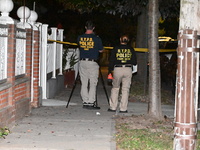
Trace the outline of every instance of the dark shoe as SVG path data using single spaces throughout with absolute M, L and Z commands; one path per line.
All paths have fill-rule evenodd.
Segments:
M 84 102 L 83 104 L 83 108 L 88 109 L 99 109 L 101 108 L 97 106 L 93 103 L 88 103 Z
M 119 113 L 128 113 L 127 109 L 126 111 L 119 111 Z
M 95 105 L 91 106 L 89 105 L 88 104 L 87 109 L 99 109 L 101 108 Z
M 112 112 L 116 112 L 116 110 L 113 110 L 109 108 L 107 111 Z
M 88 105 L 82 105 L 84 106 L 82 107 L 87 109 Z
M 84 102 L 83 103 L 83 108 L 86 108 L 90 105 L 88 103 Z

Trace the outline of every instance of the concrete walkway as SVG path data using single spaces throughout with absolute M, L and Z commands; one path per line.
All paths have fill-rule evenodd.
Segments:
M 82 108 L 82 102 L 80 98 L 80 83 L 78 83 L 76 87 L 68 108 L 65 107 L 67 103 L 69 95 L 70 95 L 71 89 L 65 89 L 54 98 L 56 99 L 51 99 L 43 100 L 42 104 L 43 106 L 37 109 L 33 109 L 31 115 L 24 118 L 23 120 L 19 121 L 13 129 L 11 129 L 11 133 L 4 139 L 0 139 L 0 150 L 116 150 L 115 135 L 115 122 L 113 118 L 117 115 L 135 115 L 146 114 L 147 110 L 147 103 L 142 103 L 130 102 L 129 105 L 127 114 L 120 114 L 112 112 L 107 112 L 108 106 L 107 100 L 101 81 L 99 81 L 97 98 L 98 104 L 101 108 L 100 110 L 88 110 Z M 173 106 L 164 105 L 162 111 L 163 109 L 163 114 L 173 118 L 174 112 Z M 107 91 L 110 96 L 111 87 L 106 85 Z

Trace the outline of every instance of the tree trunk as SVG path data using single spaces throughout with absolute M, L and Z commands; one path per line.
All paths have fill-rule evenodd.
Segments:
M 158 25 L 159 17 L 158 4 L 158 0 L 150 0 L 149 3 L 149 39 L 148 43 L 149 47 L 149 114 L 154 117 L 160 119 L 162 118 L 161 101 L 161 92 L 160 65 L 159 53 L 158 38 Z
M 138 48 L 147 48 L 148 46 L 148 13 L 148 7 L 144 7 L 142 10 L 142 12 L 138 17 L 137 33 L 136 46 Z M 140 82 L 144 84 L 144 90 L 146 90 L 147 74 L 147 68 L 148 58 L 148 54 L 143 52 L 137 52 L 137 60 L 138 68 L 137 73 L 134 77 L 135 79 L 140 81 Z
M 175 108 L 175 128 L 174 132 L 175 136 L 174 141 L 174 149 L 177 150 L 183 149 L 192 150 L 196 149 L 197 129 L 197 113 L 198 95 L 198 91 L 199 57 L 199 43 L 198 36 L 196 36 L 200 34 L 200 28 L 199 24 L 200 20 L 199 9 L 200 11 L 200 1 L 194 0 L 181 0 L 180 14 L 180 18 L 178 42 L 179 43 L 177 52 L 178 58 L 177 75 L 176 92 L 175 103 L 176 101 Z

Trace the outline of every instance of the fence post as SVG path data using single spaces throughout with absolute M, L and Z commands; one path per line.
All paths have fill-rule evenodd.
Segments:
M 59 59 L 60 57 L 59 62 L 59 75 L 63 75 L 62 64 L 63 60 L 62 62 L 63 58 L 63 44 L 59 44 L 58 42 L 58 50 L 56 51 L 60 52 L 57 54 L 60 54 Z M 63 41 L 63 31 L 65 30 L 61 29 L 58 29 L 58 33 L 59 37 L 58 36 L 59 39 L 57 40 Z
M 41 76 L 41 80 L 42 94 L 42 99 L 47 99 L 47 38 L 48 38 L 47 34 L 48 30 L 48 26 L 47 24 L 43 24 L 41 30 L 42 30 L 41 33 L 42 37 L 41 38 L 41 70 L 40 68 L 41 72 L 39 73 L 41 73 L 40 78 Z
M 31 99 L 31 103 L 33 107 L 38 107 L 40 105 L 39 102 L 39 93 L 40 95 L 39 86 L 39 30 L 37 26 L 36 28 L 36 21 L 38 17 L 36 12 L 32 10 L 31 9 L 31 14 L 28 20 L 29 22 L 32 26 L 33 31 L 32 38 L 32 71 L 31 93 L 32 97 Z
M 56 78 L 56 42 L 51 43 L 53 44 L 53 54 L 52 58 L 53 64 L 53 71 L 52 78 Z M 56 40 L 57 34 L 57 28 L 51 28 L 52 33 L 50 37 L 51 40 Z

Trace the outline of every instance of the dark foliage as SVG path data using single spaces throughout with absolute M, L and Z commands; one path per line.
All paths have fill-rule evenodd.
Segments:
M 38 12 L 39 10 L 42 14 L 42 11 L 49 11 L 43 6 L 49 5 L 47 6 L 52 6 L 51 8 L 52 10 L 56 9 L 60 11 L 67 10 L 72 10 L 76 11 L 80 13 L 89 13 L 93 11 L 93 10 L 97 10 L 106 13 L 104 12 L 114 15 L 118 14 L 122 16 L 130 15 L 135 16 L 141 13 L 141 8 L 147 6 L 149 1 L 150 0 L 41 0 L 29 0 L 25 1 L 17 0 L 13 0 L 14 3 L 18 5 L 24 5 L 28 6 L 32 8 L 35 1 L 35 5 L 40 4 L 40 6 L 38 7 L 42 7 L 44 8 L 38 8 Z M 159 0 L 159 8 L 161 15 L 164 19 L 168 17 L 176 17 L 179 15 L 180 5 L 180 0 Z
M 27 6 L 31 9 L 33 9 L 35 3 L 35 10 L 38 14 L 38 18 L 37 22 L 41 22 L 49 25 L 49 27 L 57 27 L 58 24 L 61 24 L 64 29 L 65 41 L 76 42 L 76 37 L 84 32 L 84 24 L 86 20 L 90 19 L 94 20 L 96 25 L 95 32 L 103 39 L 104 45 L 108 46 L 112 46 L 118 44 L 120 35 L 126 33 L 124 32 L 129 32 L 131 37 L 133 41 L 135 40 L 137 20 L 137 16 L 141 13 L 142 8 L 147 6 L 149 0 L 41 0 L 28 0 L 24 1 L 18 0 L 13 0 L 15 9 L 11 13 L 11 18 L 18 19 L 16 12 L 19 7 L 23 5 Z M 170 17 L 178 16 L 179 12 L 179 6 L 180 0 L 161 0 L 159 1 L 161 16 L 166 19 L 164 24 L 160 25 L 160 29 L 164 29 L 166 31 L 166 35 L 175 38 L 177 33 L 173 32 L 177 30 L 177 23 L 171 23 Z
M 174 18 L 179 16 L 180 6 L 180 0 L 160 0 L 159 5 L 159 10 L 161 14 L 162 18 L 166 19 L 167 18 Z
M 82 13 L 86 12 L 90 12 L 93 10 L 97 10 L 108 13 L 114 15 L 118 14 L 122 16 L 130 15 L 135 16 L 141 13 L 141 8 L 147 6 L 149 1 L 150 0 L 74 0 L 60 0 L 66 7 L 67 8 L 71 9 L 76 10 Z M 180 0 L 159 0 L 159 10 L 161 14 L 161 15 L 164 19 L 168 17 L 175 17 L 179 16 L 180 4 Z

